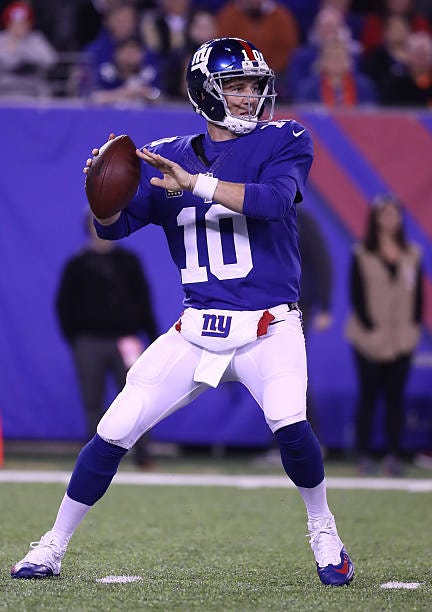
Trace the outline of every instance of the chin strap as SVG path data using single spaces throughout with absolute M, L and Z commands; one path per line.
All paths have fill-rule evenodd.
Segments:
M 227 129 L 233 133 L 238 135 L 247 134 L 251 132 L 255 129 L 257 125 L 257 121 L 250 121 L 232 117 L 228 116 L 224 118 L 223 124 Z

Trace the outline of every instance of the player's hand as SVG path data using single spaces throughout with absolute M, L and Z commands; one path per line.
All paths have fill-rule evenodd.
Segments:
M 332 317 L 330 313 L 326 311 L 321 311 L 316 313 L 313 319 L 312 325 L 314 330 L 319 331 L 324 331 L 328 329 L 332 324 Z
M 193 175 L 189 173 L 178 164 L 158 154 L 153 153 L 144 147 L 142 150 L 137 149 L 136 153 L 141 159 L 157 169 L 163 174 L 163 178 L 154 177 L 149 181 L 152 185 L 175 191 L 176 190 L 187 190 L 192 191 L 195 185 L 197 179 L 197 175 Z
M 95 157 L 99 154 L 99 150 L 98 148 L 94 148 L 93 150 L 92 148 L 92 155 L 93 157 L 86 160 L 86 164 L 82 171 L 86 174 L 87 174 L 89 169 L 91 166 L 93 162 L 94 156 Z M 115 135 L 114 133 L 110 133 L 107 141 L 115 139 Z
M 122 358 L 125 365 L 128 369 L 132 366 L 144 350 L 144 345 L 140 338 L 136 336 L 126 336 L 118 339 L 117 343 L 117 347 L 120 353 Z

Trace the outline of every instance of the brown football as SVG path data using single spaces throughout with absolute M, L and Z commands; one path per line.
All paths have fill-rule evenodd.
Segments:
M 86 176 L 85 187 L 87 198 L 91 209 L 95 216 L 101 219 L 105 219 L 112 216 L 124 208 L 136 193 L 140 180 L 141 162 L 136 153 L 136 146 L 130 137 L 126 135 L 120 135 L 104 144 L 99 150 L 99 154 L 95 156 Z

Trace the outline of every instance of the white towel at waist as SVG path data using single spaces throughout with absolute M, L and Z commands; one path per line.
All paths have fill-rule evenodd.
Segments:
M 256 340 L 260 336 L 265 335 L 269 324 L 274 318 L 282 319 L 289 314 L 289 309 L 286 303 L 266 310 L 252 311 L 237 311 L 213 309 L 201 310 L 190 308 L 186 309 L 175 327 L 188 341 L 199 346 L 204 349 L 194 375 L 194 381 L 202 382 L 214 387 L 218 385 L 231 360 L 235 353 L 236 349 Z
M 225 351 L 243 346 L 257 339 L 257 337 L 265 334 L 269 323 L 277 316 L 279 320 L 290 313 L 287 304 L 283 304 L 265 310 L 249 311 L 239 311 L 216 309 L 199 310 L 192 308 L 186 308 L 175 328 L 189 341 L 202 347 L 215 352 Z
M 213 387 L 216 388 L 230 363 L 237 349 L 232 349 L 227 351 L 213 352 L 203 349 L 200 360 L 194 372 L 194 382 L 201 382 Z

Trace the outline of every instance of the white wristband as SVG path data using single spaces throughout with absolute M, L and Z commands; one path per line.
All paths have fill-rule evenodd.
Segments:
M 195 186 L 192 192 L 192 194 L 204 199 L 204 201 L 212 201 L 218 183 L 218 179 L 214 177 L 205 174 L 199 173 Z

